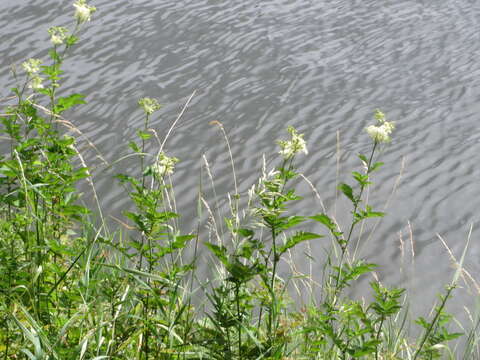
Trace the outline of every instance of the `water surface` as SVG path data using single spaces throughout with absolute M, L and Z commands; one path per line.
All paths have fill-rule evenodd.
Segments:
M 373 205 L 382 209 L 402 171 L 402 176 L 386 210 L 390 215 L 377 226 L 372 238 L 362 238 L 362 257 L 385 266 L 377 274 L 384 283 L 410 287 L 418 309 L 429 308 L 436 294 L 453 274 L 448 254 L 437 237 L 437 233 L 446 239 L 456 257 L 460 257 L 470 224 L 478 220 L 480 160 L 479 148 L 480 80 L 480 3 L 471 0 L 375 1 L 245 0 L 240 2 L 220 0 L 136 0 L 122 1 L 100 0 L 93 3 L 98 10 L 66 64 L 69 76 L 65 89 L 86 94 L 89 104 L 68 115 L 110 163 L 128 153 L 126 145 L 144 121 L 135 103 L 142 96 L 156 97 L 165 106 L 151 124 L 162 137 L 189 96 L 197 90 L 190 107 L 167 143 L 167 153 L 181 159 L 175 181 L 179 209 L 184 213 L 187 229 L 194 229 L 195 199 L 203 153 L 211 164 L 220 198 L 234 187 L 227 149 L 219 128 L 208 123 L 217 120 L 223 124 L 229 137 L 242 193 L 255 181 L 261 166 L 262 153 L 271 154 L 276 151 L 275 140 L 284 136 L 287 125 L 293 125 L 306 134 L 311 155 L 301 159 L 300 170 L 314 183 L 331 215 L 337 207 L 337 219 L 344 224 L 349 220 L 346 203 L 335 200 L 336 181 L 349 181 L 349 172 L 358 167 L 357 152 L 369 152 L 371 144 L 363 129 L 372 122 L 373 109 L 380 108 L 398 125 L 392 143 L 383 149 L 382 159 L 387 165 L 374 177 L 375 187 L 369 195 Z M 48 44 L 47 30 L 51 25 L 68 25 L 73 9 L 69 1 L 3 0 L 0 4 L 1 51 L 0 70 L 3 97 L 12 83 L 9 67 L 29 57 L 45 57 Z M 97 187 L 105 212 L 116 216 L 128 205 L 121 188 L 113 186 L 110 176 L 129 169 L 133 163 L 126 161 L 107 169 L 83 141 L 86 156 L 95 169 Z M 478 280 L 480 244 L 475 229 L 466 265 Z M 306 199 L 298 209 L 305 214 L 321 212 L 320 204 L 306 185 L 301 190 Z M 325 244 L 320 241 L 312 244 L 313 253 L 320 255 Z M 451 309 L 460 312 L 462 302 L 454 302 Z M 468 301 L 468 292 L 461 289 L 459 297 Z M 299 266 L 304 265 L 301 252 L 298 256 Z M 321 264 L 313 264 L 316 274 L 321 268 Z

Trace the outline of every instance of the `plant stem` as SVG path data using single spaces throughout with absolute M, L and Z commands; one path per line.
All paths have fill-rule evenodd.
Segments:
M 413 358 L 413 360 L 416 360 L 420 353 L 425 343 L 429 337 L 441 314 L 446 304 L 446 303 L 455 287 L 455 285 L 450 285 L 447 290 L 446 294 L 443 298 L 441 303 L 434 317 L 434 318 L 427 329 Z
M 242 332 L 241 330 L 242 326 L 241 322 L 240 305 L 240 298 L 239 300 L 240 293 L 239 295 L 240 289 L 240 284 L 236 282 L 235 287 L 235 293 L 237 312 L 237 316 L 238 346 L 238 355 L 240 360 L 242 359 Z
M 352 234 L 356 224 L 355 218 L 361 198 L 366 187 L 365 185 L 361 185 L 360 191 L 359 195 L 357 199 L 354 203 L 354 208 L 352 214 L 352 222 L 348 234 L 347 238 L 344 243 L 341 244 L 341 256 L 339 264 L 338 269 L 334 290 L 334 306 L 337 300 L 337 295 L 339 291 L 339 284 L 346 253 L 348 245 L 351 239 Z M 368 161 L 367 166 L 366 174 L 369 175 L 371 171 L 371 166 L 376 148 L 379 142 L 375 141 Z

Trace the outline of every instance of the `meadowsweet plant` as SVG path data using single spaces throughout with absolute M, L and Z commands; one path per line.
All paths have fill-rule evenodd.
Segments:
M 81 24 L 91 20 L 92 15 L 96 10 L 97 9 L 93 6 L 89 5 L 88 4 L 86 0 L 77 0 L 73 5 L 75 8 L 75 13 L 74 15 L 79 25 L 80 24 Z
M 320 238 L 320 235 L 303 231 L 291 231 L 305 220 L 302 216 L 288 216 L 286 212 L 288 203 L 300 199 L 295 193 L 294 188 L 289 187 L 289 182 L 296 177 L 294 159 L 297 154 L 307 152 L 305 139 L 292 127 L 287 128 L 292 139 L 278 141 L 282 157 L 281 164 L 277 168 L 263 174 L 256 185 L 249 191 L 250 195 L 249 203 L 252 207 L 249 212 L 255 220 L 253 227 L 233 219 L 227 219 L 227 226 L 231 233 L 231 237 L 223 243 L 233 242 L 231 247 L 217 245 L 213 243 L 206 243 L 208 247 L 225 268 L 227 275 L 209 298 L 215 311 L 210 317 L 216 325 L 215 339 L 220 346 L 211 347 L 211 356 L 219 358 L 226 353 L 229 358 L 252 359 L 262 356 L 269 358 L 280 358 L 289 350 L 287 333 L 283 327 L 282 312 L 286 310 L 288 300 L 284 293 L 286 286 L 285 282 L 277 277 L 278 266 L 284 254 L 301 242 Z M 262 290 L 256 293 L 252 291 L 252 286 Z M 255 322 L 255 314 L 259 315 Z
M 183 264 L 180 256 L 185 246 L 196 236 L 181 234 L 176 226 L 175 220 L 179 215 L 170 208 L 167 201 L 170 187 L 164 179 L 173 174 L 177 158 L 167 156 L 163 150 L 159 150 L 155 156 L 146 153 L 146 145 L 151 136 L 148 130 L 150 116 L 161 107 L 156 99 L 143 98 L 137 101 L 145 116 L 144 129 L 138 132 L 141 142 L 141 147 L 134 142 L 130 142 L 130 147 L 140 158 L 140 172 L 136 175 L 127 175 L 123 174 L 116 176 L 126 188 L 137 211 L 126 211 L 125 215 L 132 223 L 136 233 L 131 235 L 130 248 L 135 250 L 137 275 L 146 285 L 145 289 L 138 288 L 136 295 L 141 314 L 135 326 L 141 331 L 135 341 L 137 347 L 141 349 L 141 359 L 156 358 L 160 344 L 182 345 L 178 337 L 173 337 L 169 327 L 174 327 L 182 336 L 186 336 L 189 330 L 185 323 L 180 324 L 180 319 L 190 316 L 189 302 L 184 299 L 182 293 L 186 275 L 191 268 L 189 264 Z M 143 159 L 147 156 L 152 159 L 152 164 L 145 167 Z M 158 328 L 160 324 L 167 325 L 167 328 Z
M 6 359 L 22 351 L 31 355 L 16 339 L 20 335 L 13 325 L 17 322 L 22 333 L 35 344 L 35 358 L 48 358 L 45 347 L 48 342 L 43 326 L 57 326 L 68 319 L 61 314 L 73 299 L 59 289 L 70 283 L 67 274 L 74 269 L 68 266 L 72 254 L 84 252 L 87 245 L 77 227 L 82 223 L 82 216 L 88 213 L 87 209 L 77 203 L 79 196 L 75 187 L 76 183 L 87 176 L 87 169 L 73 165 L 76 156 L 75 139 L 58 131 L 57 121 L 63 112 L 84 102 L 81 94 L 57 97 L 56 92 L 61 85 L 61 66 L 67 50 L 75 44 L 77 38 L 72 36 L 66 37 L 65 32 L 58 29 L 50 33 L 56 43 L 49 53 L 51 62 L 34 58 L 25 61 L 22 65 L 25 75 L 24 83 L 13 89 L 17 101 L 8 107 L 1 119 L 3 136 L 9 138 L 10 151 L 0 159 L 0 183 L 2 203 L 1 234 L 1 247 L 10 249 L 9 253 L 4 253 L 0 271 L 7 274 L 6 282 L 1 285 L 10 290 L 1 293 L 3 326 L 0 336 L 0 343 L 5 345 L 2 350 Z M 57 52 L 60 38 L 65 41 L 63 53 Z

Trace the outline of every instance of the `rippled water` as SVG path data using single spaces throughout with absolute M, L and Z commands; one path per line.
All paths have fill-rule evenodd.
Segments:
M 165 106 L 152 125 L 161 135 L 165 133 L 188 97 L 197 90 L 190 107 L 167 144 L 168 153 L 182 159 L 175 182 L 179 208 L 186 213 L 186 222 L 194 216 L 201 156 L 205 153 L 212 167 L 219 196 L 234 188 L 226 145 L 218 127 L 208 124 L 215 119 L 222 122 L 229 136 L 242 192 L 256 179 L 261 163 L 261 154 L 275 152 L 275 140 L 284 136 L 287 125 L 293 125 L 306 134 L 310 155 L 302 161 L 301 169 L 317 188 L 330 212 L 336 211 L 340 222 L 348 221 L 346 203 L 335 200 L 335 181 L 347 181 L 351 170 L 358 165 L 355 154 L 368 151 L 370 143 L 362 129 L 372 121 L 373 110 L 379 107 L 397 124 L 394 140 L 381 155 L 387 165 L 375 177 L 376 186 L 369 199 L 379 208 L 383 207 L 401 173 L 401 178 L 386 210 L 390 215 L 377 226 L 373 235 L 362 248 L 361 256 L 386 267 L 377 275 L 386 283 L 410 287 L 416 299 L 415 306 L 421 309 L 430 307 L 435 295 L 453 274 L 448 255 L 435 233 L 446 239 L 456 257 L 460 257 L 470 224 L 478 220 L 480 160 L 480 133 L 478 129 L 480 110 L 480 3 L 472 0 L 374 1 L 252 0 L 236 1 L 214 0 L 136 0 L 122 1 L 101 0 L 94 2 L 98 10 L 66 64 L 69 75 L 67 89 L 87 94 L 89 104 L 68 115 L 96 145 L 107 161 L 111 162 L 127 153 L 126 145 L 143 121 L 136 104 L 138 97 L 149 96 L 158 98 Z M 8 66 L 21 63 L 25 58 L 45 56 L 48 41 L 46 31 L 50 25 L 68 25 L 73 6 L 67 1 L 4 0 L 0 3 L 2 32 L 0 78 L 3 84 L 13 85 Z M 109 176 L 124 170 L 130 163 L 124 161 L 106 171 L 91 149 L 85 146 L 87 156 L 96 167 L 97 185 L 106 213 L 117 214 L 127 203 L 119 188 L 113 187 Z M 474 230 L 466 266 L 476 279 L 480 270 L 478 232 Z M 301 187 L 306 199 L 299 210 L 306 214 L 321 211 L 320 205 L 306 185 Z M 312 250 L 320 255 L 324 243 L 316 242 Z M 468 291 L 460 290 L 461 297 L 468 300 Z M 413 233 L 414 260 L 409 230 Z M 299 254 L 297 261 L 302 264 L 303 255 Z M 7 87 L 3 86 L 2 95 L 7 95 Z M 336 175 L 337 154 L 340 166 Z M 317 273 L 321 264 L 313 264 Z M 337 132 L 340 140 L 337 153 Z

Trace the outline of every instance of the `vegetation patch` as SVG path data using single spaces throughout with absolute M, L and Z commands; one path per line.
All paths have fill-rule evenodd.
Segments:
M 270 169 L 265 164 L 256 181 L 245 194 L 240 194 L 235 180 L 235 188 L 228 198 L 228 211 L 209 204 L 200 185 L 197 199 L 190 202 L 198 208 L 198 231 L 191 233 L 180 229 L 173 187 L 177 159 L 164 147 L 171 130 L 163 136 L 150 129 L 150 120 L 161 107 L 156 99 L 142 98 L 137 102 L 144 115 L 144 126 L 137 131 L 138 138 L 128 144 L 132 157 L 138 159 L 137 168 L 130 173 L 118 174 L 116 180 L 132 203 L 116 228 L 105 220 L 100 205 L 93 209 L 83 207 L 77 187 L 80 181 L 87 181 L 96 197 L 92 176 L 68 129 L 76 127 L 62 116 L 85 102 L 83 94 L 59 95 L 64 76 L 63 66 L 65 58 L 73 53 L 82 29 L 91 19 L 96 9 L 84 0 L 76 0 L 72 28 L 53 27 L 48 31 L 52 44 L 48 60 L 28 59 L 14 75 L 18 83 L 1 114 L 0 202 L 0 355 L 5 359 L 140 359 L 283 359 L 392 359 L 479 358 L 478 317 L 462 333 L 452 330 L 452 316 L 446 312 L 446 306 L 465 271 L 462 266 L 466 248 L 451 282 L 445 289 L 430 314 L 416 320 L 416 329 L 411 333 L 404 289 L 387 286 L 376 280 L 371 282 L 371 301 L 356 300 L 348 296 L 348 289 L 360 278 L 376 269 L 376 265 L 355 257 L 352 244 L 364 222 L 386 215 L 368 204 L 366 194 L 372 183 L 374 173 L 380 170 L 379 151 L 391 139 L 395 127 L 380 110 L 375 111 L 375 123 L 365 129 L 372 142 L 370 154 L 359 154 L 360 170 L 353 172 L 350 184 L 341 183 L 339 189 L 351 203 L 351 213 L 343 214 L 350 224 L 342 230 L 335 218 L 325 211 L 294 215 L 289 209 L 290 204 L 303 200 L 296 194 L 295 187 L 301 177 L 297 169 L 297 158 L 308 155 L 307 143 L 294 127 L 288 127 L 288 138 L 278 141 L 277 165 Z M 293 250 L 320 240 L 326 252 L 320 283 L 285 266 Z M 204 278 L 197 272 L 200 252 L 209 254 L 215 278 Z M 299 306 L 294 289 L 307 289 L 311 296 Z M 215 122 L 220 128 L 230 149 L 228 138 L 222 124 Z M 461 338 L 460 347 L 451 347 L 452 340 Z M 200 229 L 208 228 L 210 236 L 204 237 Z M 232 169 L 235 175 L 233 156 L 230 152 Z

